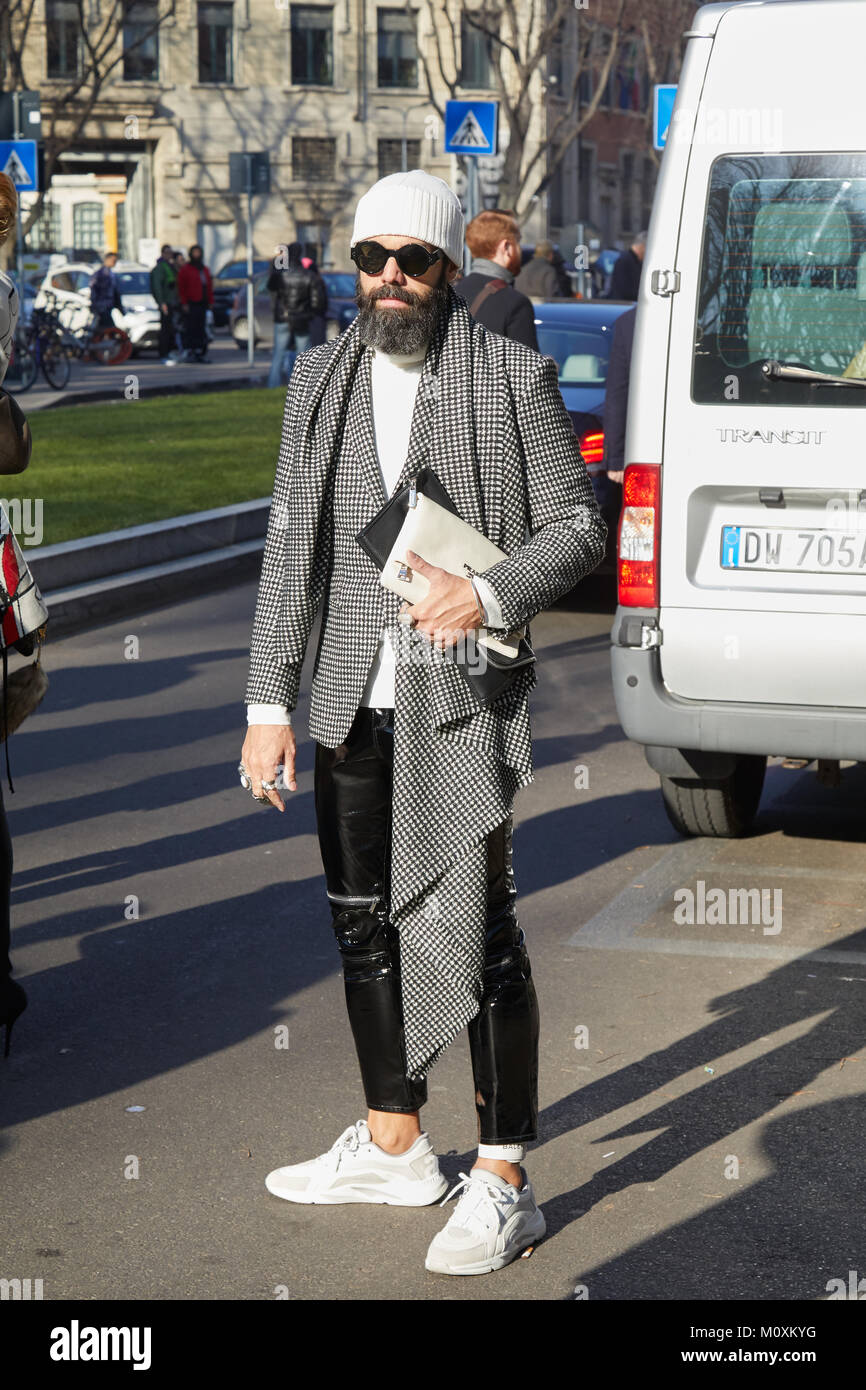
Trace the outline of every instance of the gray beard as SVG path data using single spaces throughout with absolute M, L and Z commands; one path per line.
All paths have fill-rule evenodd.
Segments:
M 356 282 L 356 302 L 358 306 L 358 332 L 361 343 L 387 354 L 409 354 L 417 352 L 430 340 L 440 320 L 447 312 L 450 288 L 443 274 L 442 278 L 429 295 L 422 299 L 402 287 L 392 287 L 386 292 L 412 306 L 406 309 L 379 308 L 372 296 L 364 295 L 360 288 L 360 276 Z M 380 291 L 380 297 L 387 297 Z

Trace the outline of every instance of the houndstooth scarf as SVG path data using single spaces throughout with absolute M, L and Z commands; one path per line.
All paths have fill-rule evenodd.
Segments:
M 436 1059 L 480 1009 L 485 949 L 488 833 L 511 814 L 516 788 L 533 781 L 527 693 L 535 682 L 534 670 L 525 671 L 494 705 L 482 710 L 467 700 L 459 672 L 421 633 L 397 623 L 401 599 L 385 592 L 386 625 L 396 651 L 394 772 L 392 801 L 391 914 L 400 939 L 400 970 L 408 1073 L 418 1079 L 425 1077 Z M 429 462 L 448 489 L 462 516 L 497 544 L 501 522 L 501 429 L 513 410 L 505 368 L 493 334 L 485 336 L 481 350 L 468 310 L 451 290 L 448 310 L 431 339 L 418 387 L 407 459 L 393 492 L 400 490 L 424 462 Z M 321 516 L 327 486 L 331 485 L 349 412 L 371 409 L 370 354 L 359 339 L 356 320 L 345 332 L 313 388 L 297 440 L 289 495 L 284 603 L 302 607 L 308 594 L 316 531 L 309 518 Z M 288 642 L 288 659 L 303 658 Z

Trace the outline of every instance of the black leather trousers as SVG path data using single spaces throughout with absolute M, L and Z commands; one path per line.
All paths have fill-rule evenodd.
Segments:
M 427 1083 L 407 1077 L 399 968 L 399 935 L 389 918 L 391 803 L 393 764 L 393 710 L 360 707 L 345 742 L 334 749 L 315 744 L 315 798 L 318 832 L 333 923 L 342 960 L 347 1007 L 369 1108 L 411 1114 L 427 1101 Z M 510 818 L 488 836 L 488 903 L 483 1000 L 480 1012 L 468 1025 L 480 1143 L 502 1144 L 536 1140 L 539 1012 L 524 936 L 516 917 L 512 856 L 512 826 Z

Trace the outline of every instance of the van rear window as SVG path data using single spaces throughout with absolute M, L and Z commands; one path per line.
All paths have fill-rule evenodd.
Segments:
M 866 407 L 866 389 L 805 380 L 769 379 L 761 368 L 768 361 L 827 375 L 866 380 L 866 154 L 721 157 L 712 165 L 705 229 L 695 338 L 692 395 L 695 402 Z

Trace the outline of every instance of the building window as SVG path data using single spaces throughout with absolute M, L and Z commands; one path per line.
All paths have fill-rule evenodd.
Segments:
M 379 8 L 377 12 L 378 18 L 378 86 L 383 87 L 418 87 L 416 34 L 414 15 L 402 9 L 387 9 Z
M 292 176 L 294 181 L 314 182 L 318 180 L 333 180 L 335 176 L 336 150 L 336 140 L 331 138 L 292 137 Z
M 593 186 L 593 149 L 581 146 L 579 153 L 578 170 L 578 194 L 580 218 L 584 221 L 592 221 L 591 199 Z
M 399 138 L 395 139 L 388 139 L 378 140 L 378 177 L 381 178 L 403 170 L 402 157 L 403 140 Z M 421 142 L 417 139 L 406 139 L 406 169 L 418 169 L 421 165 Z
M 624 41 L 615 61 L 616 103 L 619 109 L 638 112 L 645 109 L 644 94 L 645 89 L 644 80 L 645 61 L 642 42 L 633 39 Z
M 330 227 L 326 224 L 297 222 L 296 239 L 301 245 L 303 255 L 311 257 L 320 269 L 328 263 L 330 236 Z
M 74 78 L 79 75 L 81 46 L 80 10 L 76 0 L 47 0 L 46 13 L 46 25 L 47 77 L 52 78 Z
M 120 201 L 115 207 L 117 234 L 117 245 L 119 260 L 125 260 L 133 259 L 129 245 L 125 203 Z
M 461 27 L 461 63 L 460 86 L 467 88 L 491 89 L 494 85 L 493 39 L 466 21 L 464 16 Z
M 564 220 L 564 177 L 563 164 L 561 161 L 550 178 L 548 185 L 548 222 L 551 227 L 561 228 Z
M 47 197 L 42 206 L 39 216 L 33 224 L 26 239 L 27 249 L 34 252 L 50 252 L 59 250 L 62 235 L 61 224 L 61 208 Z
M 633 153 L 623 153 L 622 158 L 621 221 L 623 232 L 629 233 L 634 230 L 633 213 L 633 191 L 635 160 Z
M 73 243 L 75 251 L 86 249 L 93 249 L 102 253 L 105 248 L 104 213 L 102 202 L 79 202 L 73 206 Z
M 641 219 L 642 229 L 646 229 L 649 223 L 652 209 L 656 176 L 656 169 L 650 157 L 644 157 L 641 187 Z
M 158 34 L 158 0 L 127 0 L 124 16 L 123 35 L 123 80 L 128 81 L 156 81 L 159 76 Z
M 333 8 L 321 6 L 291 6 L 291 79 L 293 84 L 304 85 L 333 85 Z
M 198 80 L 202 83 L 232 83 L 234 79 L 232 58 L 233 42 L 233 7 L 231 3 L 198 3 Z
M 593 31 L 584 63 L 579 76 L 578 85 L 579 101 L 589 105 L 601 83 L 604 66 L 612 41 L 611 32 L 606 29 L 598 28 Z M 616 104 L 617 63 L 615 55 L 599 101 L 600 107 L 610 107 Z

